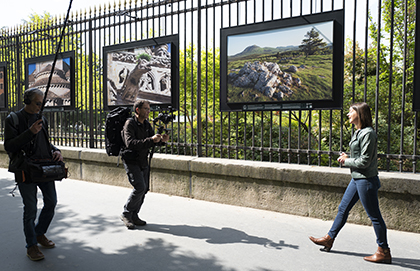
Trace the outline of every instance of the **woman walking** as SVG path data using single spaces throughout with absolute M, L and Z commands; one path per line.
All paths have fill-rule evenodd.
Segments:
M 364 260 L 379 263 L 391 263 L 392 260 L 387 241 L 387 229 L 379 208 L 378 197 L 378 190 L 380 187 L 380 182 L 378 177 L 377 158 L 377 136 L 372 126 L 371 110 L 366 103 L 356 103 L 351 106 L 347 115 L 351 124 L 355 125 L 356 130 L 350 142 L 350 158 L 343 152 L 337 160 L 344 165 L 350 167 L 352 178 L 344 194 L 338 209 L 338 213 L 328 234 L 320 238 L 309 237 L 311 241 L 318 245 L 324 246 L 323 251 L 330 251 L 339 232 L 346 222 L 350 211 L 359 199 L 372 223 L 377 239 L 378 249 L 375 254 L 363 258 Z

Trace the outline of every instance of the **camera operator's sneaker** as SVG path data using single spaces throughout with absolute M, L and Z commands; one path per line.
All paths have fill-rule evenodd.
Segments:
M 27 256 L 28 256 L 30 260 L 34 261 L 38 261 L 44 259 L 44 255 L 43 254 L 39 249 L 37 245 L 30 246 L 32 247 L 27 248 Z
M 147 224 L 146 221 L 143 220 L 138 217 L 139 216 L 134 216 L 132 220 L 135 225 L 140 226 L 145 226 Z
M 135 226 L 133 222 L 125 216 L 122 214 L 120 217 L 123 222 L 128 229 L 135 229 Z

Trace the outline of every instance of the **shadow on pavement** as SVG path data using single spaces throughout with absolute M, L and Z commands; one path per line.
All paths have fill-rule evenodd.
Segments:
M 399 267 L 415 270 L 420 270 L 420 259 L 416 259 L 398 258 L 393 257 L 392 260 L 392 266 L 401 266 Z M 361 258 L 367 256 L 369 256 L 375 252 L 373 252 L 370 254 L 359 253 L 343 251 L 339 251 L 331 250 L 329 253 L 345 255 L 358 257 Z M 391 256 L 392 254 L 392 247 L 391 249 Z
M 78 213 L 74 212 L 68 206 L 58 203 L 53 223 L 46 235 L 56 243 L 56 248 L 50 249 L 41 249 L 46 258 L 38 262 L 32 262 L 26 257 L 26 253 L 22 223 L 22 203 L 18 189 L 15 198 L 8 193 L 15 187 L 11 179 L 0 178 L 0 184 L 1 226 L 2 230 L 0 235 L 4 243 L 9 245 L 2 255 L 3 259 L 0 263 L 0 270 L 58 270 L 62 271 L 73 270 L 158 270 L 199 270 L 232 271 L 237 270 L 225 266 L 216 256 L 211 254 L 197 255 L 193 250 L 180 252 L 179 247 L 161 238 L 147 238 L 144 242 L 137 244 L 130 243 L 120 249 L 107 251 L 108 246 L 96 246 L 86 241 L 79 241 L 85 236 L 101 238 L 108 238 L 104 232 L 109 233 L 109 238 L 113 238 L 122 231 L 121 221 L 112 218 L 99 215 L 85 216 L 81 218 Z M 209 243 L 219 244 L 230 243 L 247 243 L 258 244 L 279 249 L 284 246 L 288 246 L 297 249 L 297 246 L 287 245 L 283 242 L 276 243 L 267 239 L 248 235 L 244 232 L 229 228 L 217 229 L 209 227 L 202 227 L 166 225 L 160 225 L 152 224 L 142 229 L 149 231 L 153 231 L 180 236 L 201 239 L 205 239 Z M 42 197 L 38 196 L 40 207 L 42 206 Z M 73 231 L 79 231 L 79 235 Z M 261 271 L 266 269 L 255 269 Z
M 265 247 L 270 247 L 278 249 L 282 249 L 282 247 L 287 247 L 295 249 L 300 247 L 296 245 L 287 244 L 283 241 L 276 243 L 268 239 L 255 236 L 251 236 L 242 231 L 237 230 L 232 228 L 226 228 L 226 227 L 219 229 L 210 227 L 202 226 L 176 225 L 170 225 L 148 224 L 143 230 L 169 234 L 197 239 L 204 239 L 207 243 L 216 244 L 226 244 L 239 243 L 263 245 Z

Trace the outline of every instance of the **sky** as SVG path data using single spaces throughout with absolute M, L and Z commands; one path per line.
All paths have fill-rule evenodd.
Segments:
M 30 15 L 35 13 L 42 14 L 46 11 L 52 15 L 60 15 L 65 16 L 71 0 L 1 0 L 2 3 L 0 7 L 0 29 L 3 27 L 13 27 L 22 24 L 23 20 L 28 20 Z M 357 28 L 356 38 L 360 45 L 364 45 L 365 10 L 367 2 L 374 18 L 377 17 L 377 10 L 378 0 L 357 0 L 357 11 L 356 30 Z M 89 7 L 97 6 L 112 3 L 112 4 L 125 1 L 126 0 L 72 0 L 72 12 L 89 10 Z M 337 0 L 337 3 L 344 1 L 345 5 L 345 38 L 353 38 L 354 14 L 354 1 Z M 294 4 L 303 1 L 306 3 L 302 6 L 308 7 L 307 1 L 314 1 L 315 10 L 319 10 L 320 3 L 323 2 L 326 7 L 331 6 L 330 1 L 334 0 L 299 0 L 301 1 L 293 1 Z M 274 1 L 276 10 L 280 10 L 279 1 Z M 243 10 L 245 7 L 243 2 L 241 5 Z M 296 6 L 293 11 L 299 11 Z M 336 8 L 341 7 L 338 3 Z M 236 12 L 233 12 L 232 16 L 234 16 Z M 266 12 L 267 17 L 270 12 Z M 273 1 L 271 0 L 263 0 L 266 1 Z M 283 2 L 288 3 L 288 1 Z
M 0 9 L 0 28 L 7 26 L 8 28 L 22 24 L 22 20 L 28 20 L 29 16 L 35 13 L 40 14 L 44 14 L 44 10 L 52 15 L 66 15 L 71 0 L 39 0 L 35 1 L 23 0 L 3 0 Z M 114 1 L 104 0 L 73 0 L 71 9 L 73 12 L 87 9 L 88 11 L 90 7 L 97 6 L 107 4 L 110 2 L 114 3 Z
M 328 22 L 326 23 L 318 23 L 311 25 L 307 26 L 291 27 L 285 30 L 281 29 L 259 32 L 256 34 L 252 33 L 239 35 L 235 35 L 228 38 L 229 49 L 228 54 L 230 56 L 234 55 L 243 51 L 247 46 L 252 45 L 256 45 L 260 47 L 270 47 L 275 48 L 280 46 L 283 47 L 292 45 L 293 46 L 301 45 L 303 39 L 305 38 L 304 35 L 308 32 L 314 27 L 316 28 L 318 32 L 322 34 L 321 38 L 323 38 L 325 42 L 330 43 L 332 42 L 332 22 Z

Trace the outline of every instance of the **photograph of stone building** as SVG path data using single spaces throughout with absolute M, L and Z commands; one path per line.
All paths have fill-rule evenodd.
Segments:
M 108 105 L 130 105 L 139 99 L 144 99 L 149 101 L 153 104 L 170 104 L 172 92 L 171 87 L 171 43 L 161 45 L 147 46 L 136 48 L 125 49 L 117 51 L 111 51 L 107 53 L 107 76 L 106 80 L 107 88 L 107 99 Z
M 47 96 L 45 107 L 58 106 L 71 106 L 71 77 L 70 58 L 57 59 L 55 67 Z M 36 87 L 40 89 L 45 92 L 47 87 L 48 80 L 52 70 L 53 61 L 43 61 L 45 62 L 40 62 L 28 64 L 28 88 Z

